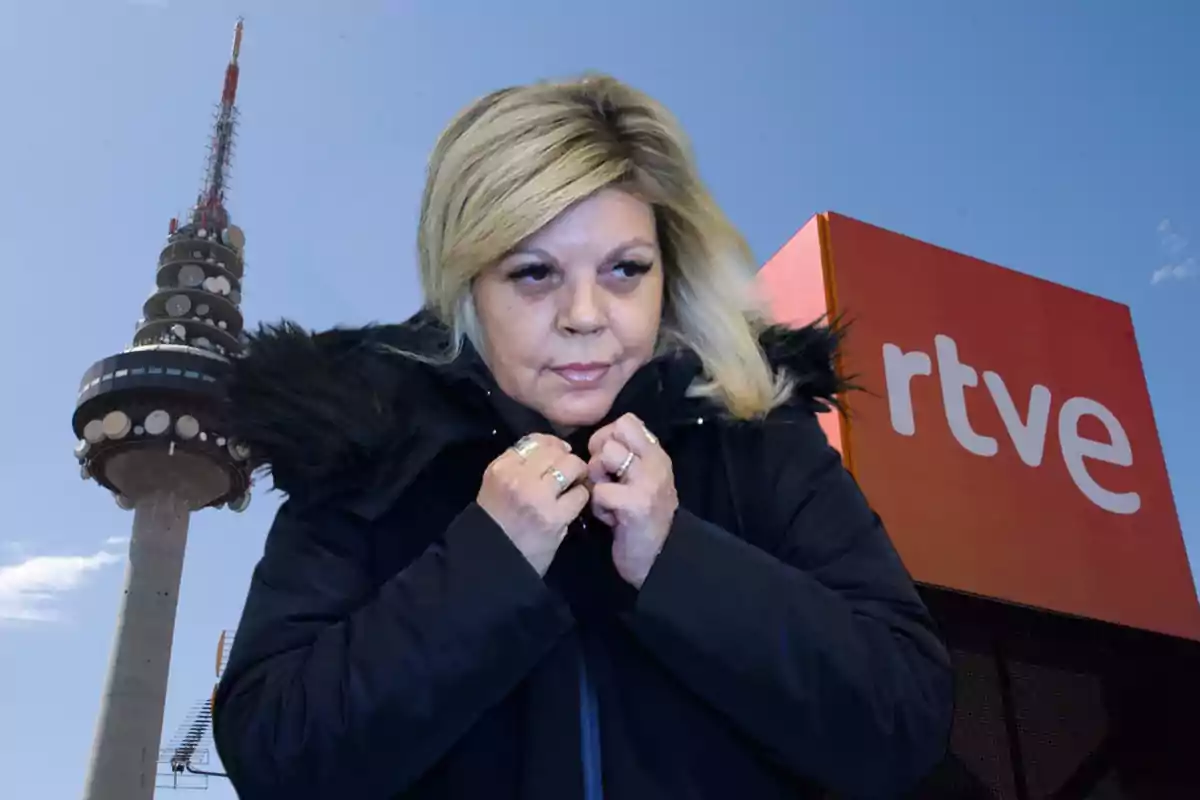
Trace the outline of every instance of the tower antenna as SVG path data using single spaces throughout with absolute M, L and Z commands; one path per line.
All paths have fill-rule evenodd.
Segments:
M 200 226 L 222 228 L 228 221 L 228 214 L 225 208 L 225 192 L 232 159 L 237 116 L 236 99 L 239 75 L 239 59 L 244 23 L 240 16 L 236 22 L 229 64 L 226 68 L 223 87 L 214 127 L 205 173 L 205 183 L 198 198 L 192 221 Z

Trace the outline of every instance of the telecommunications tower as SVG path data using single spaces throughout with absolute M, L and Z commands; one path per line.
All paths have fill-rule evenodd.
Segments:
M 243 511 L 249 502 L 250 474 L 246 451 L 223 433 L 221 418 L 223 384 L 231 361 L 244 347 L 243 318 L 240 309 L 245 236 L 231 221 L 224 201 L 237 115 L 235 105 L 243 25 L 239 18 L 214 127 L 203 188 L 186 219 L 171 219 L 167 242 L 158 259 L 155 290 L 145 302 L 132 342 L 123 352 L 98 361 L 84 374 L 73 419 L 81 472 L 113 493 L 119 506 L 133 511 L 133 526 L 121 602 L 84 793 L 85 800 L 151 800 L 154 790 L 176 612 L 190 513 L 211 506 Z

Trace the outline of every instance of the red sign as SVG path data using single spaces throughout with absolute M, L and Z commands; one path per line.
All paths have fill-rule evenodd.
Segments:
M 850 323 L 840 367 L 864 389 L 848 396 L 848 418 L 830 414 L 826 426 L 917 581 L 998 599 L 1200 640 L 1200 609 L 1169 484 L 1128 309 L 1122 305 L 958 254 L 835 214 L 814 217 L 759 273 L 777 320 L 802 324 L 826 313 Z

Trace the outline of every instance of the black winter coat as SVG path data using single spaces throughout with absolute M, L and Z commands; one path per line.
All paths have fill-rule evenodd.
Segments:
M 796 398 L 760 423 L 731 422 L 708 401 L 685 394 L 701 367 L 693 354 L 662 357 L 635 374 L 609 416 L 633 411 L 657 434 L 673 460 L 680 506 L 664 548 L 639 592 L 620 579 L 612 565 L 610 532 L 587 512 L 575 523 L 543 581 L 475 500 L 485 466 L 524 433 L 550 430 L 545 420 L 502 395 L 470 350 L 451 365 L 430 366 L 387 349 L 436 350 L 445 331 L 420 315 L 402 325 L 309 334 L 289 324 L 261 330 L 236 368 L 230 390 L 230 423 L 286 495 L 256 567 L 230 659 L 215 698 L 214 731 L 219 754 L 242 800 L 441 798 L 458 800 L 745 799 L 898 796 L 937 762 L 945 750 L 952 711 L 951 673 L 946 650 L 882 526 L 819 427 L 817 417 L 840 388 L 831 364 L 836 338 L 824 327 L 767 331 L 763 349 L 798 380 Z M 586 454 L 587 430 L 571 441 Z

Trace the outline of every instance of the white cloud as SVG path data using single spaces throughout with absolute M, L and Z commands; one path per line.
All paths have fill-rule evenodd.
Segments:
M 126 535 L 119 536 L 112 536 L 107 538 L 105 542 L 106 546 L 117 546 L 127 544 L 130 540 L 130 536 Z
M 1157 226 L 1161 250 L 1166 262 L 1152 273 L 1151 282 L 1154 285 L 1171 280 L 1182 280 L 1194 277 L 1199 273 L 1195 257 L 1187 255 L 1189 241 L 1175 230 L 1170 219 L 1163 219 Z
M 50 622 L 59 620 L 63 617 L 54 604 L 61 596 L 79 587 L 90 574 L 122 560 L 121 555 L 103 550 L 91 555 L 81 556 L 34 556 L 14 564 L 0 567 L 0 621 Z
M 1152 284 L 1158 284 L 1165 280 L 1179 280 L 1194 277 L 1198 274 L 1196 262 L 1194 258 L 1189 257 L 1177 263 L 1165 265 L 1154 271 L 1151 278 Z

